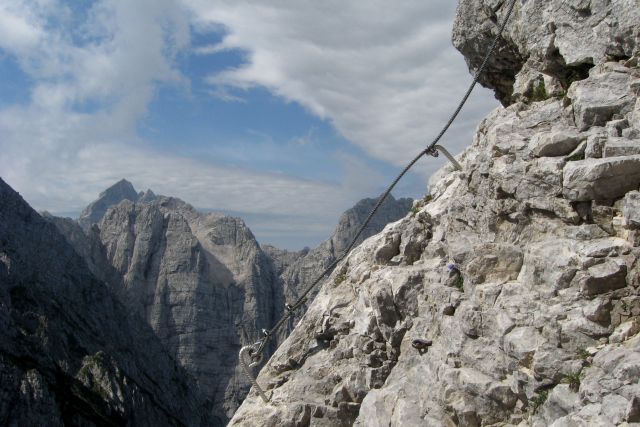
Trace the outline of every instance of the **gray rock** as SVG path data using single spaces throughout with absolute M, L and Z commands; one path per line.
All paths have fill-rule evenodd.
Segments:
M 618 326 L 609 337 L 609 343 L 619 343 L 624 341 L 640 332 L 640 323 L 635 319 L 623 323 Z
M 248 391 L 249 383 L 239 369 L 237 356 L 240 346 L 254 342 L 259 338 L 261 329 L 271 327 L 284 310 L 282 291 L 269 258 L 260 248 L 252 233 L 240 219 L 218 214 L 201 214 L 180 200 L 157 195 L 151 202 L 135 203 L 124 201 L 108 209 L 99 225 L 101 242 L 110 263 L 121 275 L 124 285 L 121 296 L 131 310 L 146 320 L 168 350 L 184 368 L 197 379 L 202 390 L 214 403 L 213 415 L 222 425 L 231 416 Z
M 150 202 L 154 201 L 157 197 L 153 191 L 149 189 L 148 189 L 144 192 L 140 192 L 137 201 L 142 203 L 146 202 Z M 113 203 L 116 204 L 118 203 Z
M 623 263 L 614 261 L 615 260 L 607 259 L 600 263 L 589 268 L 584 276 L 578 280 L 581 291 L 588 295 L 594 295 L 625 287 L 626 285 L 627 266 Z
M 622 396 L 615 394 L 610 394 L 603 397 L 602 406 L 602 410 L 604 417 L 615 425 L 619 425 L 623 421 L 625 421 L 626 417 L 625 415 L 630 402 Z
M 504 349 L 509 355 L 527 364 L 526 358 L 530 360 L 540 345 L 541 338 L 535 328 L 531 327 L 516 327 L 504 337 Z
M 100 194 L 99 198 L 86 207 L 80 215 L 78 221 L 84 229 L 88 229 L 91 225 L 99 222 L 102 218 L 110 206 L 116 205 L 122 201 L 127 200 L 135 202 L 140 197 L 130 182 L 124 179 L 122 179 Z
M 97 226 L 93 225 L 85 231 L 78 223 L 70 218 L 61 218 L 45 213 L 42 215 L 44 219 L 54 224 L 60 233 L 64 236 L 67 241 L 84 260 L 92 274 L 105 283 L 109 284 L 111 289 L 118 294 L 123 290 L 123 279 L 119 272 L 112 266 L 107 257 L 105 249 L 100 240 L 100 231 Z
M 625 418 L 628 422 L 640 422 L 640 399 L 634 396 L 630 401 L 626 411 Z
M 484 86 L 494 89 L 497 98 L 507 105 L 530 95 L 525 93 L 529 85 L 520 82 L 521 93 L 514 93 L 515 80 L 534 81 L 542 76 L 555 78 L 566 89 L 577 79 L 586 78 L 588 69 L 612 58 L 631 58 L 639 52 L 638 44 L 640 12 L 634 0 L 621 0 L 613 2 L 580 0 L 568 2 L 561 0 L 519 2 L 515 5 L 514 16 L 507 26 L 505 34 L 499 39 L 496 54 L 489 60 L 487 72 L 479 78 Z M 464 56 L 471 70 L 477 70 L 496 31 L 506 12 L 507 3 L 491 0 L 464 0 L 459 2 L 453 29 L 453 44 Z M 552 92 L 554 88 L 550 87 L 545 92 Z
M 631 191 L 625 195 L 623 207 L 623 214 L 626 222 L 629 226 L 634 227 L 640 227 L 640 192 L 636 191 Z
M 608 136 L 613 138 L 617 138 L 621 136 L 624 130 L 629 128 L 629 123 L 627 119 L 612 119 L 606 123 L 605 128 Z M 621 116 L 618 113 L 616 116 L 617 117 Z
M 599 159 L 589 159 L 567 163 L 563 172 L 563 193 L 565 197 L 573 201 L 579 201 L 613 199 L 619 198 L 629 191 L 637 189 L 640 185 L 640 155 L 624 157 L 614 157 Z
M 610 313 L 612 309 L 612 305 L 608 299 L 595 298 L 591 301 L 583 306 L 582 311 L 585 318 L 593 322 L 600 323 L 605 325 L 610 323 Z
M 84 262 L 53 225 L 39 216 L 4 181 L 0 181 L 0 331 L 0 419 L 4 425 L 97 425 L 101 424 L 170 425 L 211 425 L 207 406 L 195 383 L 165 351 L 156 336 L 140 318 L 130 314 L 102 282 L 92 275 Z
M 630 126 L 634 129 L 638 131 L 640 131 L 640 98 L 638 98 L 635 105 L 633 110 L 630 114 Z
M 578 394 L 571 390 L 570 389 L 568 384 L 560 384 L 551 391 L 542 409 L 542 415 L 548 424 L 575 411 L 580 405 Z
M 640 336 L 617 326 L 638 319 L 639 250 L 630 243 L 632 198 L 616 201 L 640 185 L 639 156 L 604 157 L 605 141 L 629 137 L 636 126 L 637 64 L 640 11 L 635 0 L 595 1 L 517 1 L 515 12 L 480 82 L 492 88 L 506 107 L 494 111 L 480 124 L 472 145 L 458 158 L 465 172 L 444 168 L 431 179 L 432 200 L 363 242 L 324 282 L 305 315 L 259 373 L 258 381 L 273 398 L 267 405 L 252 391 L 230 421 L 230 425 L 597 425 L 634 421 L 639 416 Z M 205 358 L 233 339 L 229 320 L 217 318 L 218 300 L 250 310 L 244 321 L 251 339 L 272 306 L 300 294 L 304 268 L 279 296 L 277 286 L 288 273 L 305 264 L 310 272 L 325 265 L 328 253 L 334 257 L 349 239 L 332 239 L 322 251 L 295 254 L 267 249 L 278 260 L 248 273 L 242 266 L 259 258 L 261 253 L 238 220 L 202 216 L 172 199 L 159 198 L 150 203 L 123 202 L 105 215 L 99 230 L 109 259 L 124 276 L 126 291 L 182 362 L 210 373 L 225 361 Z M 496 0 L 462 0 L 458 8 L 453 39 L 472 69 L 477 69 L 508 3 Z M 585 140 L 585 160 L 539 157 L 543 145 L 552 153 L 563 144 L 540 144 L 544 136 L 560 129 Z M 213 378 L 209 385 L 234 397 L 234 376 L 228 384 Z M 94 377 L 118 377 L 107 363 L 102 373 L 87 369 Z M 38 390 L 38 378 L 19 379 L 26 390 Z M 218 324 L 216 342 L 202 330 Z M 118 387 L 113 386 L 113 407 L 119 405 Z M 242 328 L 237 328 L 236 349 L 243 341 Z M 233 409 L 221 395 L 216 402 L 225 402 L 228 415 Z M 567 99 L 543 99 L 560 95 L 567 89 Z M 4 256 L 0 268 L 12 268 Z M 414 346 L 415 341 L 432 343 L 427 347 Z M 552 390 L 544 403 L 544 390 Z M 251 284 L 243 279 L 253 273 Z
M 472 145 L 457 157 L 465 172 L 443 168 L 429 180 L 433 200 L 361 244 L 329 277 L 304 317 L 258 375 L 258 382 L 273 393 L 273 405 L 266 405 L 251 392 L 229 425 L 257 425 L 267 418 L 273 425 L 288 424 L 302 410 L 315 414 L 308 423 L 318 425 L 530 425 L 534 426 L 611 425 L 610 419 L 636 418 L 640 394 L 637 350 L 640 338 L 628 330 L 622 343 L 609 342 L 621 338 L 615 327 L 640 315 L 636 302 L 639 252 L 629 241 L 630 229 L 620 214 L 628 200 L 620 198 L 638 186 L 638 155 L 600 159 L 609 131 L 621 135 L 629 116 L 627 100 L 634 98 L 635 65 L 601 64 L 608 59 L 602 45 L 634 54 L 639 11 L 631 2 L 611 3 L 587 1 L 553 1 L 516 2 L 515 15 L 483 80 L 507 106 L 494 111 L 480 123 Z M 467 0 L 460 3 L 453 37 L 473 68 L 490 40 L 507 2 Z M 532 102 L 531 94 L 510 92 L 517 73 L 520 90 L 526 93 L 527 79 L 549 81 L 535 72 L 552 76 L 566 89 L 581 78 L 596 94 L 581 93 L 582 110 L 579 114 L 567 100 L 551 99 Z M 585 159 L 535 156 L 534 148 L 548 135 L 560 129 L 585 141 Z M 626 99 L 610 116 L 596 107 L 608 104 L 607 91 Z M 317 330 L 331 331 L 331 340 L 318 341 Z M 404 249 L 419 241 L 413 254 L 408 263 Z M 358 382 L 357 399 L 347 390 Z M 617 34 L 616 23 L 630 32 Z M 431 342 L 429 347 L 414 346 L 416 342 Z M 338 332 L 337 324 L 353 325 Z M 590 62 L 598 62 L 589 77 Z
M 94 224 L 84 233 L 70 220 L 50 218 L 102 279 L 112 287 L 126 304 L 148 322 L 170 352 L 199 382 L 203 391 L 214 403 L 213 416 L 223 424 L 233 413 L 248 391 L 250 384 L 239 369 L 237 356 L 240 346 L 255 342 L 261 335 L 260 330 L 271 328 L 284 311 L 284 301 L 292 301 L 345 249 L 376 200 L 365 199 L 343 214 L 332 238 L 312 251 L 307 249 L 297 252 L 284 251 L 267 245 L 260 247 L 248 228 L 240 219 L 218 214 L 204 215 L 178 199 L 155 195 L 151 190 L 139 194 L 136 202 L 115 197 L 109 190 L 90 206 L 104 205 L 112 201 L 98 224 Z M 377 232 L 388 222 L 406 214 L 411 206 L 411 199 L 396 200 L 390 197 L 358 241 Z M 301 309 L 289 323 L 273 344 L 283 337 L 303 314 Z
M 505 14 L 505 8 L 495 8 L 487 2 L 477 0 L 473 1 L 462 1 L 458 3 L 452 38 L 454 46 L 463 54 L 470 70 L 477 69 L 486 53 L 485 49 L 489 46 L 497 30 L 496 21 L 500 20 Z M 516 76 L 525 61 L 516 44 L 509 37 L 499 37 L 496 52 L 489 60 L 488 72 L 480 77 L 480 83 L 494 90 L 498 99 L 505 104 L 510 103 Z
M 537 242 L 530 245 L 524 259 L 524 264 L 519 279 L 538 286 L 544 286 L 553 289 L 563 289 L 569 287 L 578 270 L 579 264 L 579 257 L 575 248 L 575 243 L 570 240 L 553 239 L 553 240 Z
M 556 130 L 551 132 L 536 134 L 531 142 L 531 148 L 532 154 L 538 157 L 549 156 L 562 156 L 571 153 L 578 145 L 580 140 L 577 133 L 565 130 Z
M 609 138 L 604 147 L 603 157 L 614 157 L 623 156 L 640 155 L 640 140 L 632 140 L 625 138 Z
M 630 79 L 629 74 L 615 70 L 607 71 L 605 66 L 603 70 L 595 69 L 591 72 L 592 77 L 572 84 L 567 94 L 572 101 L 577 128 L 582 131 L 594 126 L 603 126 L 617 114 L 623 115 L 630 111 L 636 101 L 636 97 L 628 90 Z
M 300 294 L 316 280 L 324 270 L 330 266 L 345 250 L 376 203 L 378 199 L 367 198 L 360 201 L 353 207 L 342 214 L 330 238 L 314 249 L 292 254 L 285 252 L 271 251 L 275 264 L 283 266 L 277 271 L 283 287 L 286 300 L 291 303 L 295 302 Z M 356 242 L 356 246 L 365 239 L 379 232 L 390 222 L 396 221 L 408 213 L 412 206 L 412 199 L 405 198 L 396 200 L 391 194 L 380 207 L 377 213 Z M 387 260 L 399 253 L 399 239 L 392 246 Z M 304 315 L 304 310 L 294 316 L 291 327 Z M 319 289 L 314 289 L 309 296 L 309 303 L 313 298 Z
M 604 148 L 607 138 L 601 135 L 590 135 L 587 139 L 587 144 L 585 148 L 585 158 L 602 158 Z
M 465 274 L 468 280 L 476 284 L 487 282 L 505 282 L 516 279 L 522 267 L 523 259 L 523 255 L 518 248 L 510 245 L 484 244 L 474 248 L 474 252 L 475 256 L 469 260 L 465 270 Z

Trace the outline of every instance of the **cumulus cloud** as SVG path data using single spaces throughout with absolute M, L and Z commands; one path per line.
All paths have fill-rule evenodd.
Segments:
M 280 96 L 303 105 L 316 115 L 330 120 L 345 137 L 374 157 L 400 165 L 411 159 L 428 140 L 435 135 L 455 106 L 470 80 L 464 61 L 449 43 L 455 2 L 445 0 L 425 2 L 421 0 L 405 1 L 400 4 L 383 1 L 352 2 L 332 1 L 306 1 L 288 2 L 183 0 L 193 11 L 198 30 L 202 32 L 224 25 L 228 32 L 222 42 L 215 45 L 197 47 L 200 54 L 213 54 L 233 48 L 247 51 L 247 62 L 240 67 L 211 74 L 207 80 L 213 87 L 245 89 L 257 86 L 265 87 Z M 447 142 L 454 152 L 459 151 L 470 142 L 472 129 L 483 114 L 496 105 L 486 90 L 480 95 L 473 96 Z M 432 173 L 435 168 L 429 167 L 424 174 Z
M 42 20 L 25 2 L 17 0 L 13 2 L 5 1 L 0 2 L 0 48 L 10 52 L 24 54 L 27 50 L 36 46 L 43 37 L 42 26 Z M 37 2 L 38 7 L 42 10 L 47 8 L 46 2 Z
M 378 191 L 383 178 L 364 161 L 345 154 L 336 155 L 346 172 L 343 184 L 307 180 L 281 174 L 259 172 L 165 153 L 137 135 L 137 129 L 159 87 L 173 85 L 188 92 L 192 82 L 176 66 L 177 55 L 214 55 L 231 50 L 241 50 L 246 61 L 239 67 L 209 74 L 210 95 L 232 102 L 243 101 L 243 90 L 262 87 L 330 122 L 343 136 L 376 158 L 399 166 L 414 156 L 451 112 L 469 79 L 463 59 L 450 47 L 449 36 L 455 2 L 410 0 L 395 5 L 381 0 L 362 2 L 315 1 L 201 0 L 98 0 L 88 4 L 63 0 L 0 0 L 0 54 L 11 55 L 31 82 L 29 102 L 0 109 L 0 174 L 37 208 L 60 212 L 77 212 L 108 185 L 125 176 L 139 189 L 150 187 L 157 192 L 178 196 L 198 207 L 249 214 L 267 235 L 327 235 L 339 212 L 358 199 Z M 470 142 L 471 132 L 482 115 L 495 104 L 487 93 L 473 97 L 447 143 L 456 152 Z M 224 34 L 221 42 L 213 45 L 192 46 L 192 32 Z M 313 129 L 291 143 L 304 145 L 315 139 Z M 438 162 L 419 168 L 424 176 L 431 174 Z M 288 217 L 284 230 L 274 223 Z

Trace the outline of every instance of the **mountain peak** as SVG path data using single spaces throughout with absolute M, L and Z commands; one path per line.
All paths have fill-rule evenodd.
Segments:
M 138 198 L 138 194 L 133 186 L 131 182 L 123 178 L 108 188 L 104 191 L 100 193 L 100 198 L 107 196 L 115 196 L 120 195 L 127 196 L 123 198 L 125 198 L 134 201 Z
M 151 189 L 147 189 L 145 193 L 141 191 L 138 195 L 138 201 L 143 202 L 150 202 L 154 201 L 157 197 L 157 196 Z
M 97 199 L 86 207 L 81 214 L 78 221 L 82 226 L 86 228 L 100 221 L 110 206 L 115 205 L 124 200 L 129 200 L 135 203 L 140 197 L 130 181 L 122 179 L 102 192 Z

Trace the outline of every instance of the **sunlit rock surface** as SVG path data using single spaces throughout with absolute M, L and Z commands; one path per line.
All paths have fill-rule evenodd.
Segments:
M 638 144 L 640 81 L 638 36 L 640 7 L 636 1 L 538 1 L 516 2 L 514 15 L 482 82 L 493 89 L 505 106 L 492 112 L 480 123 L 471 146 L 460 155 L 461 173 L 448 165 L 431 178 L 430 197 L 416 204 L 417 211 L 390 225 L 356 249 L 325 283 L 304 317 L 259 374 L 258 381 L 272 398 L 266 405 L 253 390 L 229 425 L 305 426 L 359 425 L 364 426 L 414 425 L 609 426 L 640 422 L 640 265 L 640 228 L 638 224 L 638 195 L 637 156 L 633 150 L 618 150 L 615 156 L 605 156 L 608 147 Z M 462 0 L 459 5 L 453 39 L 473 69 L 477 67 L 505 11 L 506 1 Z
M 123 180 L 108 189 L 86 209 L 78 224 L 70 219 L 49 217 L 85 259 L 93 272 L 116 292 L 129 310 L 147 321 L 169 352 L 197 381 L 202 392 L 212 400 L 215 425 L 225 425 L 248 392 L 250 383 L 241 372 L 238 362 L 239 347 L 259 340 L 263 328 L 271 328 L 283 313 L 285 302 L 292 302 L 339 254 L 352 238 L 377 200 L 365 199 L 343 214 L 331 238 L 315 249 L 292 252 L 268 246 L 260 247 L 250 230 L 241 219 L 215 213 L 203 214 L 179 199 L 156 195 L 150 191 L 138 194 L 128 182 Z M 387 222 L 403 217 L 411 206 L 411 199 L 390 199 L 381 206 L 379 215 L 362 234 L 367 237 L 381 230 Z M 289 332 L 304 312 L 304 307 L 272 345 L 271 349 Z M 93 223 L 86 218 L 100 218 Z

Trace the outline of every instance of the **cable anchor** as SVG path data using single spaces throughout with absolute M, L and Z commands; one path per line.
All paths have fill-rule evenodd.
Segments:
M 262 359 L 262 352 L 257 351 L 259 350 L 261 344 L 261 340 L 251 345 L 244 346 L 240 349 L 239 356 L 239 361 L 245 375 L 255 388 L 257 392 L 265 403 L 267 403 L 271 400 L 257 382 L 256 378 L 255 378 L 251 369 L 259 364 Z
M 430 155 L 434 157 L 439 157 L 439 151 L 447 157 L 447 158 L 452 164 L 456 170 L 461 171 L 463 170 L 460 164 L 456 160 L 449 152 L 447 149 L 440 145 L 434 145 L 434 146 L 426 150 L 426 154 Z
M 421 354 L 423 354 L 427 352 L 428 348 L 432 345 L 432 341 L 430 340 L 417 338 L 412 341 L 412 347 L 416 349 Z

